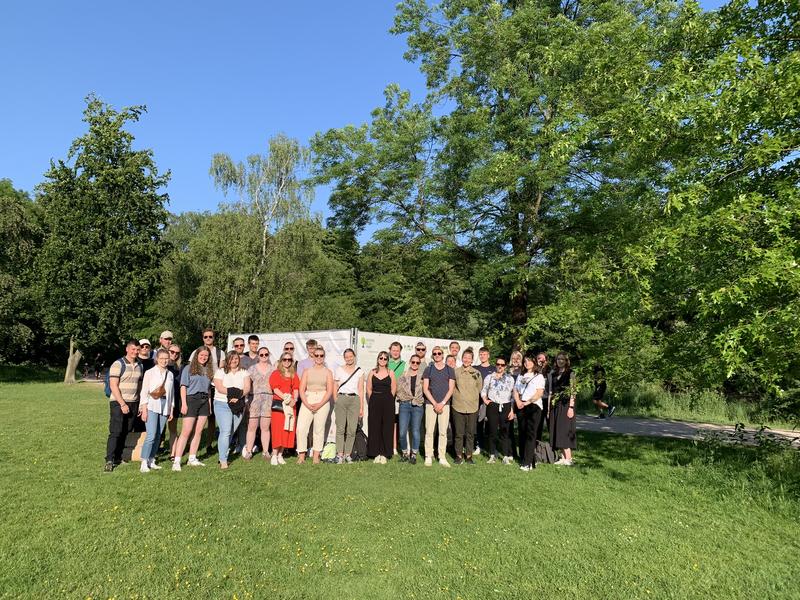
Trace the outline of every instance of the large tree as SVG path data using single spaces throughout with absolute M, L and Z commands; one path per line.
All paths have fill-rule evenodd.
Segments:
M 147 109 L 142 105 L 117 110 L 90 95 L 83 116 L 89 130 L 73 142 L 65 160 L 54 161 L 45 175 L 46 181 L 40 185 L 38 201 L 43 210 L 45 239 L 36 261 L 37 293 L 45 326 L 54 337 L 68 340 L 70 345 L 65 381 L 72 381 L 82 352 L 106 349 L 123 341 L 126 323 L 140 313 L 159 282 L 165 249 L 161 236 L 167 217 L 165 206 L 169 198 L 162 190 L 170 178 L 169 172 L 159 173 L 151 150 L 133 149 L 134 137 L 125 126 L 137 121 Z

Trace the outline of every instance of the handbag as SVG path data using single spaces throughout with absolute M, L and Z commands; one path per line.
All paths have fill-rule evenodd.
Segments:
M 162 382 L 160 386 L 150 392 L 151 398 L 155 399 L 159 399 L 163 398 L 166 394 L 166 390 L 165 385 L 166 379 L 169 373 L 168 369 L 164 376 L 164 380 Z
M 243 399 L 243 392 L 241 389 L 231 387 L 227 389 L 227 399 L 229 400 L 228 405 L 233 415 L 238 416 L 243 414 L 245 407 L 245 403 Z

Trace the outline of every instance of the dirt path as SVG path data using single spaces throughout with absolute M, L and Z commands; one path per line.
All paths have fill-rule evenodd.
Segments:
M 735 430 L 733 426 L 709 424 L 647 418 L 625 417 L 615 417 L 603 419 L 598 419 L 588 415 L 577 415 L 577 429 L 587 431 L 625 434 L 629 435 L 667 437 L 686 439 L 698 439 L 703 432 L 712 431 L 733 435 Z M 767 430 L 769 435 L 791 440 L 792 447 L 800 448 L 800 431 L 776 430 Z M 757 429 L 747 429 L 745 440 L 753 441 Z

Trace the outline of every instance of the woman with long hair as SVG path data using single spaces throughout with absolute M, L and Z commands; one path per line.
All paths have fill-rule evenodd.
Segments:
M 523 371 L 517 379 L 513 394 L 517 411 L 520 428 L 525 434 L 524 444 L 520 448 L 521 469 L 526 472 L 535 468 L 535 453 L 538 427 L 542 416 L 542 397 L 545 385 L 544 377 L 539 371 L 538 363 L 531 356 L 526 356 L 523 361 Z
M 253 396 L 249 406 L 245 448 L 243 449 L 242 456 L 246 460 L 252 457 L 253 450 L 257 431 L 260 427 L 261 434 L 260 439 L 263 458 L 269 459 L 269 448 L 272 410 L 272 400 L 273 396 L 269 381 L 273 368 L 270 359 L 270 350 L 263 346 L 257 349 L 256 357 L 257 362 L 249 367 L 248 372 L 251 380 Z
M 562 352 L 557 355 L 554 368 L 550 377 L 550 387 L 549 392 L 551 409 L 550 430 L 550 441 L 554 451 L 562 450 L 562 456 L 554 464 L 572 467 L 572 450 L 577 449 L 575 404 L 576 400 L 576 379 L 575 374 L 571 369 L 571 365 L 568 355 Z
M 371 370 L 367 379 L 368 417 L 368 444 L 367 455 L 374 458 L 374 462 L 378 464 L 386 464 L 393 455 L 394 445 L 393 441 L 394 421 L 394 399 L 397 388 L 397 384 L 394 373 L 388 368 L 389 352 L 382 351 L 378 354 L 376 367 Z
M 181 460 L 188 441 L 191 435 L 192 439 L 190 444 L 188 466 L 205 466 L 197 457 L 197 453 L 200 446 L 203 431 L 210 413 L 210 390 L 214 376 L 214 372 L 210 352 L 204 345 L 193 352 L 190 364 L 182 369 L 180 377 L 180 412 L 182 416 L 182 423 L 181 432 L 176 444 L 172 470 L 181 471 Z
M 336 428 L 336 463 L 339 464 L 352 462 L 351 456 L 358 424 L 359 417 L 363 416 L 364 394 L 364 376 L 356 364 L 356 357 L 353 349 L 347 348 L 343 354 L 345 365 L 337 368 L 334 375 L 336 400 L 334 405 Z
M 245 399 L 249 392 L 251 383 L 247 371 L 241 368 L 241 359 L 237 351 L 233 350 L 227 354 L 224 367 L 217 370 L 214 376 L 214 385 L 216 392 L 214 403 L 214 412 L 219 429 L 218 441 L 219 463 L 221 469 L 228 469 L 228 452 L 232 436 L 241 422 Z
M 283 455 L 284 448 L 293 448 L 295 443 L 295 429 L 296 423 L 295 408 L 299 394 L 300 380 L 296 374 L 295 363 L 292 352 L 284 351 L 277 366 L 272 372 L 269 379 L 269 385 L 273 392 L 271 411 L 272 411 L 271 423 L 272 453 L 270 464 L 274 466 L 286 464 Z
M 308 431 L 313 427 L 313 464 L 319 464 L 321 454 L 325 441 L 325 427 L 330 410 L 330 403 L 333 393 L 333 374 L 325 365 L 325 351 L 321 346 L 317 346 L 311 350 L 313 365 L 305 369 L 300 380 L 299 394 L 302 403 L 298 415 L 297 437 L 298 464 L 304 463 L 308 448 Z

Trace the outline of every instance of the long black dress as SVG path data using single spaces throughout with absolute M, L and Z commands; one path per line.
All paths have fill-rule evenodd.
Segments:
M 576 428 L 576 419 L 574 415 L 571 420 L 567 416 L 567 411 L 569 406 L 571 381 L 573 374 L 570 369 L 559 374 L 554 370 L 550 374 L 551 382 L 552 400 L 550 426 L 550 443 L 554 450 L 569 448 L 570 449 L 577 449 Z
M 391 377 L 387 375 L 384 379 L 376 378 L 374 372 L 369 375 L 372 379 L 372 393 L 368 400 L 368 436 L 367 453 L 369 457 L 373 458 L 381 455 L 391 460 L 393 454 L 394 398 L 391 393 Z

